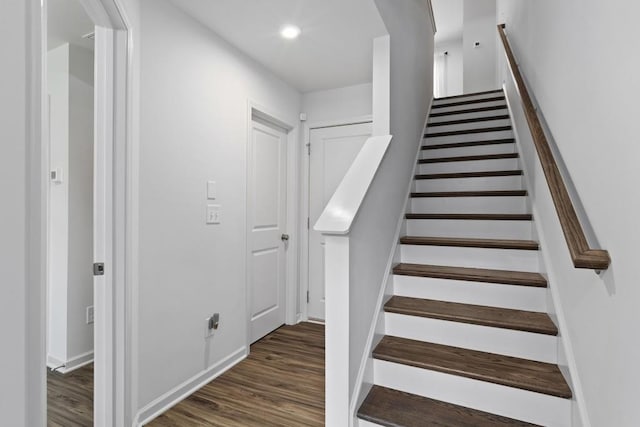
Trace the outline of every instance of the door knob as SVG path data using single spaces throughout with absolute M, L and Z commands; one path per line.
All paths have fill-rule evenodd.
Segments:
M 281 236 L 281 240 L 284 241 L 288 241 L 289 239 L 289 235 L 287 234 L 282 234 Z

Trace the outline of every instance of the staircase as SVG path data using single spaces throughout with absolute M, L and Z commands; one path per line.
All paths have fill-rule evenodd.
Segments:
M 359 426 L 523 426 L 527 425 L 570 426 L 572 392 L 557 365 L 558 329 L 547 313 L 547 280 L 539 272 L 539 245 L 533 238 L 533 224 L 513 133 L 503 92 L 499 90 L 435 100 L 431 111 L 406 222 L 406 235 L 400 238 L 401 263 L 394 267 L 393 295 L 384 306 L 385 335 L 373 350 L 373 386 L 358 412 Z

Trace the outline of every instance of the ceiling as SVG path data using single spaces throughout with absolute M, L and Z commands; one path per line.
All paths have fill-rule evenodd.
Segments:
M 302 92 L 341 87 L 372 81 L 372 39 L 387 33 L 373 0 L 180 0 L 172 0 L 175 5 L 203 23 L 223 38 L 262 64 Z M 293 24 L 302 28 L 302 33 L 297 40 L 285 40 L 280 37 L 279 30 L 285 24 Z
M 436 44 L 453 40 L 461 39 L 463 34 L 463 0 L 432 0 L 432 4 L 437 31 L 435 38 Z
M 78 0 L 47 0 L 48 16 L 47 22 L 48 28 L 48 51 L 67 43 L 78 45 L 93 50 L 93 41 L 88 39 L 82 38 L 82 36 L 94 31 L 94 24 L 86 13 L 83 7 Z

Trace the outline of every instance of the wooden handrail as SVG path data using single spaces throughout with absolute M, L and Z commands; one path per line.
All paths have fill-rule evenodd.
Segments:
M 497 29 L 503 44 L 511 72 L 521 97 L 524 111 L 537 153 L 539 157 L 572 259 L 575 268 L 581 268 L 599 270 L 606 270 L 609 266 L 611 261 L 608 251 L 601 249 L 594 249 L 590 247 L 558 167 L 527 89 L 504 30 L 506 24 L 500 24 Z

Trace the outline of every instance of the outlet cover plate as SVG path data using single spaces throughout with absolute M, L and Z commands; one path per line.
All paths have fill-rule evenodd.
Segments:
M 219 224 L 221 223 L 220 212 L 221 206 L 216 204 L 217 205 L 209 204 L 211 205 L 207 205 L 206 214 L 206 223 L 209 224 Z
M 86 308 L 86 323 L 89 324 L 93 324 L 94 322 L 94 306 L 89 306 L 87 307 Z

